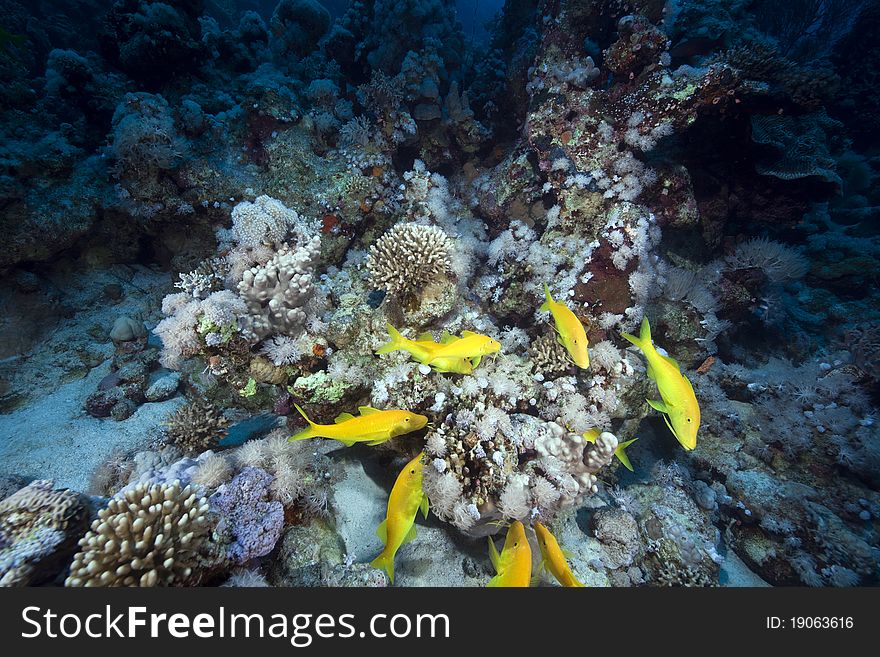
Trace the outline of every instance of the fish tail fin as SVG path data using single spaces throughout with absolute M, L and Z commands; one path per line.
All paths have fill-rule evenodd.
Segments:
M 649 322 L 647 317 L 644 317 L 641 325 L 639 338 L 628 333 L 621 333 L 621 337 L 622 337 L 640 349 L 644 352 L 652 345 L 652 340 Z
M 370 565 L 373 567 L 384 571 L 388 577 L 391 584 L 394 584 L 394 555 L 383 551 L 380 555 L 373 560 Z
M 307 439 L 315 436 L 315 423 L 311 421 L 302 408 L 295 403 L 294 406 L 301 416 L 305 419 L 309 426 L 305 429 L 292 436 L 288 440 L 291 442 Z
M 378 349 L 375 353 L 378 354 L 384 354 L 397 351 L 403 343 L 404 338 L 390 323 L 386 323 L 386 328 L 389 335 L 389 341 Z
M 540 310 L 543 311 L 550 311 L 550 304 L 554 301 L 548 285 L 544 283 L 545 302 L 541 305 Z

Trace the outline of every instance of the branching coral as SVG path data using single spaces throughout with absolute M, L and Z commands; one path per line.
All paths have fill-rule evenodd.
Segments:
M 223 282 L 229 268 L 224 259 L 216 257 L 204 260 L 193 272 L 179 274 L 180 279 L 174 286 L 196 299 L 206 299 L 211 293 L 223 290 Z
M 536 338 L 529 349 L 530 359 L 536 371 L 546 375 L 550 375 L 562 373 L 572 369 L 573 363 L 564 346 L 560 343 L 555 334 L 547 333 Z
M 186 454 L 196 454 L 214 447 L 226 434 L 229 421 L 218 408 L 206 400 L 199 398 L 195 398 L 177 410 L 167 419 L 165 432 L 169 441 L 179 448 Z
M 139 484 L 111 499 L 92 524 L 91 529 L 79 543 L 81 550 L 74 558 L 65 586 L 161 586 L 180 585 L 191 582 L 199 562 L 199 550 L 208 530 L 208 502 L 189 487 L 183 488 L 177 482 L 170 484 Z
M 372 283 L 375 287 L 384 289 L 390 294 L 403 299 L 411 299 L 427 286 L 438 281 L 450 271 L 453 242 L 440 227 L 411 223 L 400 223 L 380 237 L 371 247 L 366 264 Z

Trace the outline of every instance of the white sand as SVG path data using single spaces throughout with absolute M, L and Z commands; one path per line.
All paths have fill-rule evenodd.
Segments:
M 84 401 L 97 387 L 102 378 L 111 372 L 109 360 L 91 370 L 86 377 L 62 385 L 52 392 L 9 414 L 0 415 L 0 474 L 7 475 L 11 474 L 44 479 L 53 479 L 57 485 L 83 491 L 87 490 L 90 478 L 95 469 L 116 449 L 128 450 L 148 444 L 156 435 L 166 415 L 184 402 L 180 397 L 164 402 L 143 404 L 129 420 L 119 422 L 109 419 L 98 419 L 88 415 L 84 409 Z

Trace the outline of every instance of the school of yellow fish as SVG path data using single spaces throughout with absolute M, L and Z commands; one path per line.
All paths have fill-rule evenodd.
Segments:
M 538 573 L 533 578 L 531 545 L 525 526 L 518 520 L 510 524 L 500 554 L 493 540 L 489 537 L 489 556 L 496 573 L 487 585 L 491 587 L 529 587 L 547 570 L 563 587 L 583 587 L 568 563 L 569 553 L 561 548 L 556 538 L 542 523 L 535 521 L 531 526 L 541 557 Z M 647 376 L 656 383 L 661 400 L 646 400 L 650 406 L 660 412 L 673 435 L 686 450 L 695 449 L 700 420 L 700 409 L 690 381 L 683 375 L 677 362 L 657 349 L 652 340 L 649 322 L 644 318 L 639 337 L 624 333 L 620 334 L 644 354 L 647 364 Z M 404 350 L 417 362 L 441 373 L 471 374 L 484 357 L 500 353 L 501 344 L 491 337 L 465 330 L 458 337 L 444 331 L 438 343 L 429 331 L 412 340 L 405 337 L 391 325 L 386 324 L 390 340 L 376 351 L 379 355 Z M 349 447 L 357 443 L 375 446 L 397 437 L 420 430 L 428 424 L 429 417 L 403 409 L 382 410 L 365 406 L 359 407 L 357 416 L 347 413 L 340 414 L 332 424 L 316 424 L 297 404 L 296 408 L 308 426 L 288 439 L 294 441 L 320 437 L 336 440 Z M 399 549 L 417 536 L 415 521 L 419 510 L 427 518 L 430 507 L 422 486 L 423 452 L 419 452 L 399 473 L 389 496 L 385 520 L 378 527 L 376 532 L 385 547 L 370 565 L 384 571 L 393 585 L 394 579 L 394 560 Z M 575 366 L 582 369 L 589 368 L 588 338 L 582 322 L 566 304 L 553 299 L 549 287 L 544 284 L 545 301 L 539 310 L 550 312 L 559 342 L 566 350 Z M 619 442 L 615 455 L 629 471 L 635 470 L 625 451 L 638 438 Z M 582 435 L 587 442 L 595 442 L 602 430 L 595 427 Z

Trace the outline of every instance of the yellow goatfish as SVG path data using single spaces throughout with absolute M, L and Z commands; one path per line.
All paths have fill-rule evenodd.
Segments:
M 289 438 L 290 442 L 319 437 L 337 440 L 349 447 L 358 442 L 364 442 L 371 446 L 375 446 L 393 438 L 422 428 L 428 423 L 428 417 L 403 410 L 380 410 L 365 406 L 359 408 L 360 415 L 356 417 L 348 413 L 342 413 L 335 420 L 335 424 L 329 425 L 316 424 L 310 420 L 301 407 L 295 405 L 296 409 L 308 423 L 309 427 Z
M 691 382 L 681 373 L 679 364 L 671 357 L 660 354 L 653 344 L 648 319 L 643 318 L 639 338 L 623 332 L 622 336 L 642 351 L 647 361 L 647 374 L 650 379 L 655 381 L 662 401 L 646 400 L 650 406 L 664 414 L 664 419 L 673 434 L 685 450 L 692 450 L 696 447 L 698 430 L 700 423 L 700 410 Z
M 559 341 L 565 348 L 577 367 L 584 369 L 589 368 L 588 339 L 583 324 L 566 304 L 554 300 L 546 283 L 544 287 L 546 301 L 540 307 L 540 311 L 549 311 L 553 317 Z
M 634 469 L 628 456 L 625 452 L 626 448 L 638 440 L 638 438 L 634 438 L 627 441 L 619 442 L 614 454 L 629 471 L 634 472 Z M 594 443 L 601 433 L 599 429 L 593 429 L 589 430 L 582 435 L 587 442 Z
M 460 338 L 443 345 L 435 351 L 424 363 L 432 365 L 443 359 L 454 358 L 473 359 L 477 363 L 484 356 L 498 352 L 501 348 L 500 343 L 488 336 L 469 331 L 463 331 Z
M 523 524 L 519 521 L 514 521 L 508 529 L 504 545 L 500 556 L 491 537 L 489 537 L 489 547 L 490 559 L 497 573 L 488 583 L 488 587 L 529 587 L 531 579 L 532 560 L 531 551 L 525 532 Z
M 423 465 L 421 461 L 422 453 L 414 457 L 398 475 L 388 500 L 386 518 L 379 526 L 376 533 L 385 545 L 383 551 L 371 562 L 371 566 L 385 571 L 391 583 L 394 583 L 394 560 L 396 553 L 401 546 L 413 540 L 417 534 L 414 522 L 420 508 L 426 519 L 429 509 L 427 496 L 423 493 L 422 482 Z
M 563 587 L 580 587 L 584 586 L 574 575 L 566 559 L 570 555 L 560 547 L 556 539 L 550 531 L 539 522 L 533 523 L 542 557 L 541 569 L 547 569 Z
M 430 333 L 421 334 L 418 340 L 411 340 L 401 335 L 389 322 L 386 326 L 389 336 L 389 341 L 377 350 L 375 354 L 384 354 L 400 350 L 408 352 L 418 362 L 425 364 L 438 349 L 450 342 L 458 339 L 444 332 L 443 342 L 439 343 L 434 342 Z M 473 370 L 473 364 L 468 360 L 461 358 L 442 358 L 431 363 L 432 368 L 439 372 L 470 374 Z

